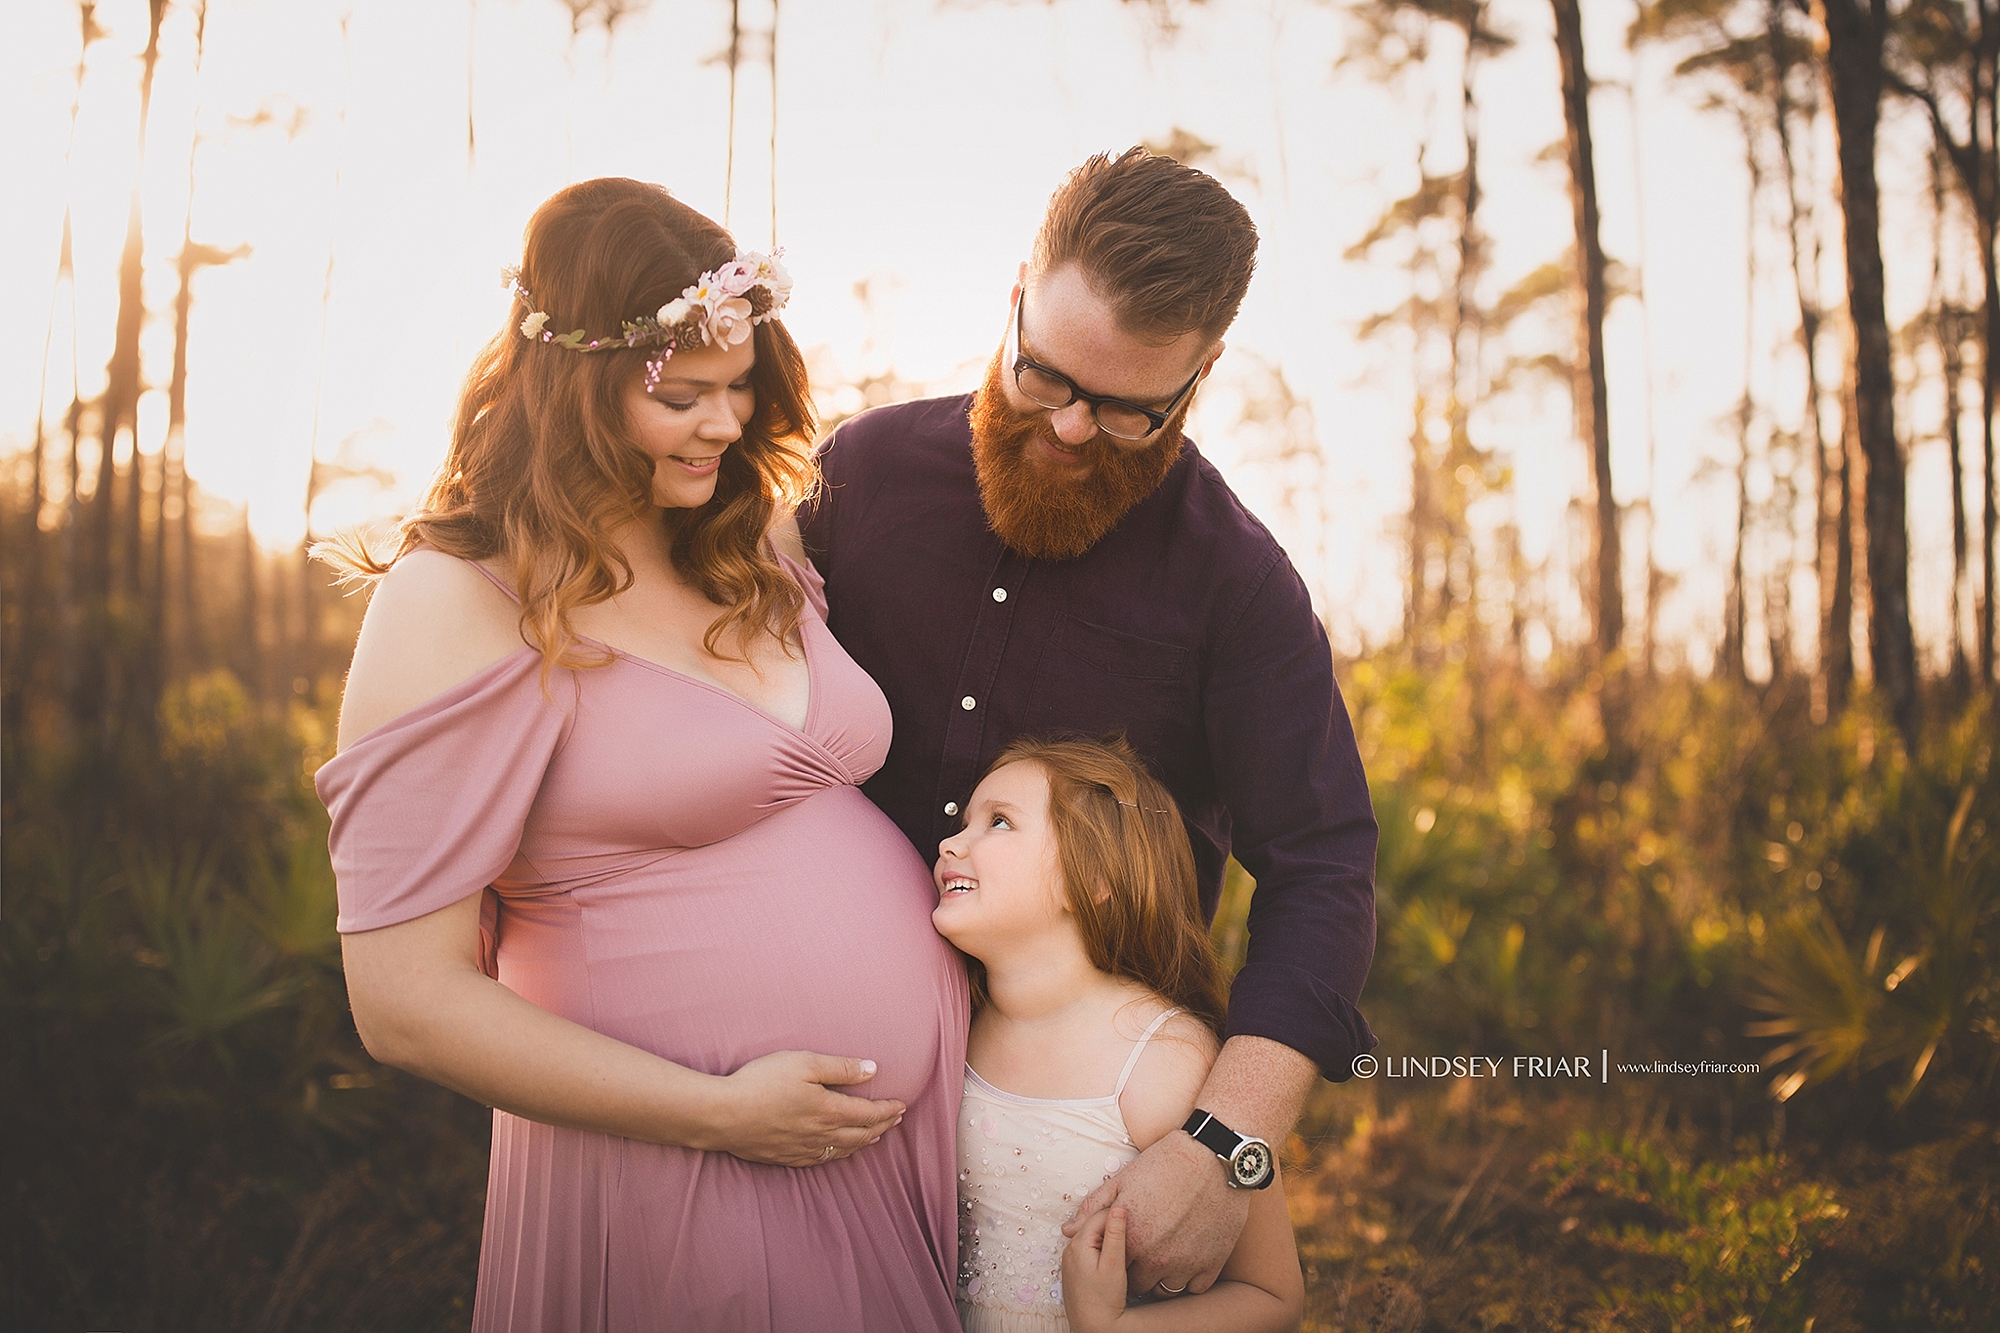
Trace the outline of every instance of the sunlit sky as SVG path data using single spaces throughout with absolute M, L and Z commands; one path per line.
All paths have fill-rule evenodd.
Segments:
M 748 0 L 730 174 L 727 0 L 658 2 L 571 41 L 569 9 L 555 0 L 212 0 L 198 78 L 192 2 L 167 11 L 143 172 L 148 303 L 139 447 L 160 448 L 173 340 L 171 307 L 194 145 L 193 239 L 250 256 L 197 276 L 189 353 L 188 462 L 206 494 L 243 504 L 265 543 L 296 543 L 310 458 L 384 468 L 395 484 L 350 483 L 321 498 L 315 531 L 398 513 L 440 460 L 455 392 L 472 352 L 508 314 L 498 280 L 535 205 L 568 181 L 612 173 L 659 181 L 760 248 L 777 236 L 798 283 L 786 321 L 827 383 L 888 371 L 937 393 L 970 388 L 1003 335 L 1008 288 L 1051 188 L 1086 155 L 1183 130 L 1217 146 L 1211 165 L 1249 207 L 1263 235 L 1257 278 L 1189 432 L 1290 548 L 1345 651 L 1391 635 L 1402 607 L 1401 515 L 1408 501 L 1409 368 L 1394 346 L 1361 342 L 1357 325 L 1407 292 L 1398 266 L 1342 258 L 1388 202 L 1414 188 L 1421 143 L 1433 172 L 1457 167 L 1455 44 L 1441 35 L 1431 66 L 1390 87 L 1338 62 L 1358 33 L 1336 4 L 1238 0 L 1166 7 L 1101 0 L 784 0 L 777 31 L 776 164 L 771 159 L 770 0 Z M 1607 331 L 1618 499 L 1645 495 L 1650 418 L 1661 564 L 1680 578 L 1662 627 L 1703 663 L 1718 632 L 1734 511 L 1734 409 L 1743 385 L 1745 173 L 1734 124 L 1670 78 L 1671 54 L 1627 52 L 1628 0 L 1585 0 L 1606 249 L 1643 272 L 1647 303 L 1618 301 Z M 116 308 L 116 269 L 134 171 L 144 0 L 100 4 L 72 149 L 69 122 L 79 41 L 73 4 L 16 6 L 0 56 L 0 231 L 8 242 L 0 289 L 0 449 L 30 442 L 47 337 L 46 419 L 58 426 L 75 380 L 86 398 L 101 390 Z M 1493 13 L 1518 46 L 1483 65 L 1478 82 L 1493 292 L 1563 253 L 1572 234 L 1563 167 L 1537 158 L 1563 131 L 1548 6 L 1501 0 Z M 1565 570 L 1579 553 L 1563 512 L 1586 476 L 1564 389 L 1516 393 L 1477 424 L 1514 466 L 1526 553 Z M 1911 483 L 1918 638 L 1937 652 L 1949 564 L 1948 481 L 1932 403 L 1917 396 L 1897 424 L 1913 444 Z M 1892 117 L 1883 147 L 1893 319 L 1915 313 L 1930 281 L 1925 141 L 1907 118 Z M 1798 428 L 1798 358 L 1770 354 L 1796 319 L 1777 235 L 1762 244 L 1753 388 L 1778 428 Z M 1271 461 L 1272 440 L 1238 424 L 1243 396 L 1275 369 L 1309 407 L 1324 461 L 1316 472 Z M 55 286 L 64 198 L 74 205 L 76 288 Z M 1577 632 L 1575 595 L 1555 573 L 1556 612 Z M 1827 291 L 1839 291 L 1838 223 L 1828 232 Z M 1803 574 L 1794 599 L 1804 635 L 1814 598 Z

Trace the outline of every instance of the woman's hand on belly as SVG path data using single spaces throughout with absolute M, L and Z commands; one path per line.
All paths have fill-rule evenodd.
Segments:
M 724 1077 L 697 1071 L 543 1009 L 479 971 L 479 894 L 447 907 L 411 921 L 342 937 L 344 966 L 356 1026 L 370 1055 L 518 1116 L 555 1125 L 707 1151 L 727 1152 L 753 1162 L 805 1167 L 850 1154 L 878 1139 L 903 1114 L 903 1102 L 850 1097 L 829 1088 L 864 1082 L 874 1075 L 873 1063 L 790 1050 L 763 1055 Z
M 749 1162 L 805 1168 L 848 1156 L 875 1142 L 900 1120 L 906 1105 L 896 1100 L 870 1100 L 832 1091 L 837 1087 L 865 1082 L 875 1076 L 875 1062 L 799 1051 L 778 1051 L 750 1061 L 726 1077 L 713 1141 L 690 1146 L 725 1152 Z

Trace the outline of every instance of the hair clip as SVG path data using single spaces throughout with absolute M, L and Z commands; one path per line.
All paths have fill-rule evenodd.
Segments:
M 1136 803 L 1117 799 L 1116 803 L 1121 806 L 1125 806 L 1136 809 L 1142 809 Z M 1170 813 L 1168 810 L 1145 807 L 1146 812 L 1164 815 Z

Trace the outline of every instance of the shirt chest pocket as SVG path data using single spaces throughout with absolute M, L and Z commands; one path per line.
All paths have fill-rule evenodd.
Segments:
M 1193 653 L 1187 648 L 1099 625 L 1064 613 L 1042 655 L 1033 713 L 1037 731 L 1077 731 L 1091 736 L 1114 730 L 1123 731 L 1142 751 L 1154 752 L 1182 730 L 1201 724 L 1195 698 Z

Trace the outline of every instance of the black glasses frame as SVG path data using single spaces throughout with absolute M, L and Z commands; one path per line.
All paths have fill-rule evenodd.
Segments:
M 1157 410 L 1114 397 L 1090 394 L 1081 389 L 1067 376 L 1026 356 L 1022 349 L 1022 322 L 1025 293 L 1016 300 L 1012 338 L 1014 355 L 1012 370 L 1017 386 L 1026 397 L 1049 410 L 1060 410 L 1080 400 L 1090 406 L 1093 422 L 1105 433 L 1124 440 L 1142 440 L 1158 433 L 1200 379 L 1206 366 L 1199 367 L 1162 410 Z M 1129 436 L 1107 427 L 1098 414 L 1104 404 L 1139 412 L 1149 421 L 1149 429 L 1138 436 Z M 1054 404 L 1042 403 L 1026 390 L 1021 381 L 1023 370 L 1031 369 L 1062 384 L 1070 395 L 1066 401 Z

